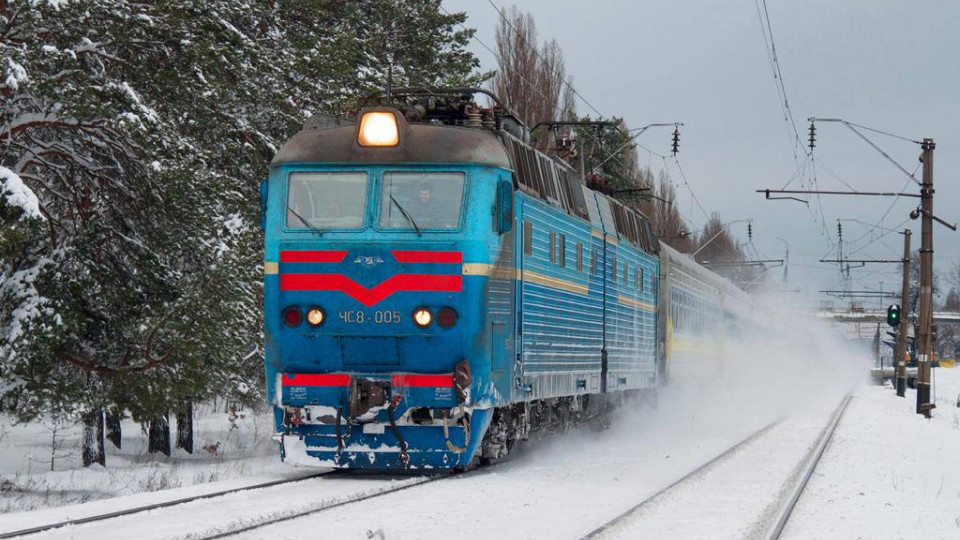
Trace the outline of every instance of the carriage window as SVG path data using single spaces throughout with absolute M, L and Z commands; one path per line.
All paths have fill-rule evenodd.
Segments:
M 525 255 L 532 255 L 533 251 L 533 230 L 532 223 L 528 221 L 523 221 L 523 250 Z
M 368 178 L 367 172 L 351 171 L 342 172 L 292 172 L 289 177 L 286 226 L 290 228 L 343 229 L 355 229 L 363 226 L 366 205 Z
M 558 238 L 558 263 L 560 267 L 565 267 L 565 235 L 559 233 Z
M 577 271 L 582 273 L 583 269 L 583 246 L 581 243 L 577 243 Z
M 464 173 L 447 171 L 425 171 L 407 172 L 392 171 L 384 173 L 381 192 L 379 225 L 384 228 L 395 229 L 453 229 L 459 227 L 465 177 Z

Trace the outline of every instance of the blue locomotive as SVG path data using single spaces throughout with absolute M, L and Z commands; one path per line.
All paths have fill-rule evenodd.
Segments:
M 364 108 L 353 124 L 322 118 L 295 135 L 277 152 L 262 190 L 262 225 L 265 231 L 265 342 L 267 387 L 283 458 L 320 466 L 381 469 L 451 469 L 504 457 L 518 441 L 583 420 L 601 418 L 624 398 L 653 391 L 666 379 L 673 356 L 684 361 L 722 338 L 724 322 L 736 318 L 735 304 L 726 300 L 730 287 L 691 261 L 661 245 L 645 216 L 584 185 L 573 169 L 529 146 L 527 129 L 501 106 L 478 107 L 469 90 L 449 93 L 429 92 L 396 106 Z M 669 301 L 669 314 L 657 308 Z

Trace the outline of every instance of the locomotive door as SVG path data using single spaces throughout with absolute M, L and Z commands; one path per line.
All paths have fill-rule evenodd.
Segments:
M 514 313 L 515 321 L 515 360 L 513 370 L 513 376 L 514 380 L 513 391 L 518 393 L 518 397 L 522 396 L 524 369 L 524 344 L 525 280 L 524 269 L 526 256 L 533 253 L 533 224 L 525 216 L 524 198 L 518 196 L 516 203 L 516 220 L 520 226 L 516 228 L 516 243 L 515 258 L 517 271 L 515 305 Z

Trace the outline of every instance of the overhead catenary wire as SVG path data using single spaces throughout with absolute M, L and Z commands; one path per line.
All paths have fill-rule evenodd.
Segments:
M 781 109 L 783 115 L 795 160 L 799 159 L 798 149 L 805 152 L 791 110 L 784 83 L 775 41 L 767 7 L 766 0 L 755 0 L 756 7 L 766 51 L 771 67 Z
M 710 217 L 692 189 L 676 154 L 673 158 L 685 186 L 689 192 L 693 201 L 694 201 L 706 220 L 709 221 Z

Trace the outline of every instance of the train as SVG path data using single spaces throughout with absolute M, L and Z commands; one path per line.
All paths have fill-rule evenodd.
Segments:
M 573 167 L 534 148 L 527 127 L 488 91 L 462 89 L 397 89 L 388 101 L 361 109 L 353 120 L 316 116 L 277 151 L 261 189 L 261 224 L 265 238 L 264 275 L 265 374 L 281 459 L 323 467 L 383 470 L 459 470 L 505 458 L 518 443 L 580 422 L 606 422 L 612 410 L 629 398 L 651 398 L 677 368 L 701 369 L 757 315 L 749 295 L 659 240 L 646 216 L 587 184 Z M 477 103 L 479 92 L 490 96 L 490 106 Z

